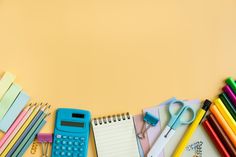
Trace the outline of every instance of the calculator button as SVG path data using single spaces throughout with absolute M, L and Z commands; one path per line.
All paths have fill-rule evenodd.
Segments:
M 66 136 L 62 136 L 63 139 L 66 139 L 68 137 Z
M 60 140 L 56 140 L 56 143 L 59 144 L 60 142 Z
M 65 152 L 61 152 L 61 155 L 64 156 L 65 154 Z
M 83 146 L 85 144 L 82 142 L 81 141 L 80 146 Z
M 77 143 L 75 140 L 74 145 L 78 145 L 78 141 Z
M 74 137 L 75 140 L 78 140 L 80 138 L 78 137 Z
M 55 155 L 59 155 L 60 154 L 59 151 L 55 151 L 54 153 Z
M 82 152 L 83 150 L 83 148 L 81 148 L 78 150 Z
M 54 147 L 58 150 L 61 148 L 58 146 Z
M 72 147 L 70 147 L 66 148 L 70 151 L 72 150 Z
M 86 139 L 83 137 L 81 137 L 80 140 L 83 141 Z
M 77 153 L 73 153 L 73 157 L 77 157 Z
M 62 143 L 64 146 L 67 142 L 66 141 L 62 141 Z
M 61 147 L 63 151 L 64 150 L 67 148 L 64 146 Z
M 68 137 L 70 140 L 74 138 L 71 136 Z
M 69 152 L 68 151 L 67 156 L 71 156 L 73 154 Z
M 70 141 L 67 143 L 70 145 L 72 145 L 72 142 Z
M 81 154 L 77 155 L 80 157 L 83 157 L 83 155 Z
M 61 138 L 63 136 L 59 135 L 56 135 L 56 138 Z
M 77 151 L 79 149 L 75 147 L 74 146 L 74 151 Z

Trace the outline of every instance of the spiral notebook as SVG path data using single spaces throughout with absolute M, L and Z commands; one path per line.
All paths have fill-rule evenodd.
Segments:
M 93 119 L 91 123 L 92 123 L 92 125 L 94 136 L 97 153 L 97 157 L 140 157 L 138 147 L 136 136 L 135 132 L 133 118 L 128 114 L 130 113 L 126 113 L 122 114 L 119 114 L 105 117 L 97 118 Z

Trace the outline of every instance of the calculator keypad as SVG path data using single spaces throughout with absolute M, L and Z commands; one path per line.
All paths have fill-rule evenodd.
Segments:
M 55 140 L 54 138 L 55 143 L 54 147 L 55 151 L 53 152 L 55 156 L 61 157 L 59 156 L 67 157 L 65 156 L 72 157 L 86 157 L 84 156 L 85 152 L 84 153 L 85 139 L 86 139 L 85 137 L 81 137 L 75 136 L 76 137 L 71 136 L 61 135 L 57 134 L 59 135 L 55 135 Z

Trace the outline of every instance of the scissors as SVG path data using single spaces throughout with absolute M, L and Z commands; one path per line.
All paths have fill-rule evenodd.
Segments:
M 175 131 L 179 126 L 183 125 L 187 125 L 191 123 L 195 118 L 196 114 L 194 109 L 190 106 L 186 105 L 183 101 L 179 100 L 173 100 L 169 105 L 168 109 L 171 117 L 167 125 L 164 129 L 161 134 L 155 142 L 150 150 L 147 155 L 147 157 L 157 157 L 162 151 L 165 146 L 171 138 L 175 133 Z M 187 113 L 187 115 L 190 113 L 192 117 L 191 118 L 187 120 L 183 120 Z M 175 105 L 179 105 L 176 107 L 179 107 L 177 111 L 173 111 L 175 107 Z

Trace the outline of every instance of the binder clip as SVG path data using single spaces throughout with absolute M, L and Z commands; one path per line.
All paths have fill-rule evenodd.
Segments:
M 39 141 L 42 145 L 42 157 L 49 157 L 48 150 L 48 146 L 49 148 L 50 143 L 52 143 L 52 134 L 48 133 L 39 133 L 37 136 L 38 143 Z
M 152 126 L 156 126 L 159 120 L 158 118 L 147 112 L 146 112 L 143 119 L 144 123 L 142 127 L 141 132 L 137 134 L 137 136 L 140 140 L 141 139 L 145 138 L 145 132 Z M 146 123 L 147 125 L 147 126 L 145 125 Z

